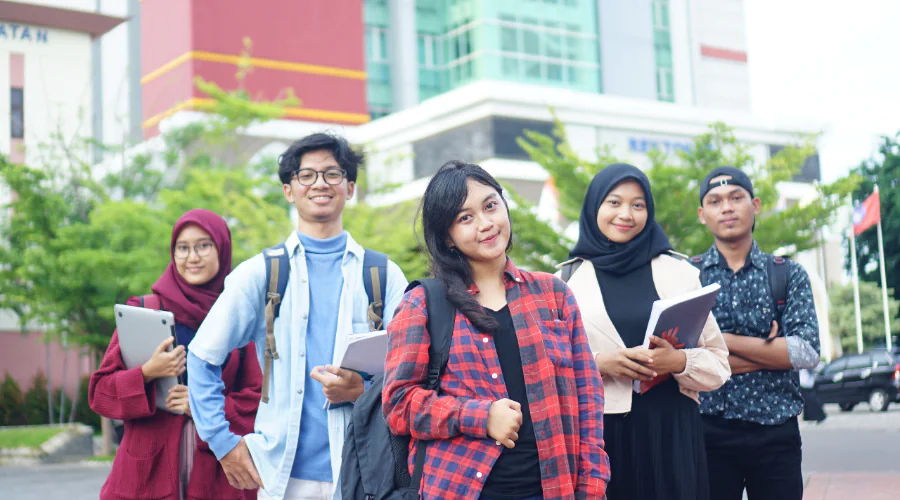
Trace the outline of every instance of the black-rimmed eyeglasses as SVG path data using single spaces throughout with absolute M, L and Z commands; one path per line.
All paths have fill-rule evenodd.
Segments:
M 344 169 L 336 168 L 329 168 L 321 172 L 313 169 L 305 168 L 294 171 L 294 176 L 302 186 L 310 186 L 316 183 L 320 174 L 321 174 L 327 184 L 332 185 L 337 185 L 341 183 L 346 176 L 346 172 Z

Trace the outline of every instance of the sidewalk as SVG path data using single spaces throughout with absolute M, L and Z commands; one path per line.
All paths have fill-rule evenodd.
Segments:
M 900 497 L 900 474 L 894 473 L 814 473 L 809 478 L 804 493 L 803 500 L 894 500 Z

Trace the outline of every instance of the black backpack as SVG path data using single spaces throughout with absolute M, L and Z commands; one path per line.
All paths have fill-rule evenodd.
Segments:
M 775 320 L 778 325 L 778 336 L 783 336 L 783 314 L 786 307 L 786 303 L 788 291 L 790 268 L 787 264 L 791 261 L 787 257 L 775 256 L 768 254 L 767 257 L 766 267 L 768 279 L 769 293 L 773 300 L 773 304 L 775 315 Z M 701 285 L 706 285 L 707 279 L 706 270 L 702 264 L 704 256 L 701 255 L 690 257 L 689 262 L 700 271 L 700 277 Z
M 274 333 L 274 320 L 279 317 L 281 301 L 285 294 L 290 272 L 290 261 L 286 246 L 282 243 L 263 251 L 266 273 L 266 304 L 265 308 L 266 328 L 266 343 L 264 356 L 261 403 L 268 403 L 269 386 L 273 361 L 279 358 Z M 365 248 L 363 263 L 363 277 L 365 289 L 369 299 L 368 316 L 369 327 L 371 331 L 381 330 L 383 326 L 384 299 L 386 292 L 388 258 L 385 254 Z M 331 408 L 336 408 L 343 405 L 332 405 Z
M 355 403 L 346 433 L 342 456 L 340 476 L 342 498 L 350 500 L 397 500 L 418 499 L 425 458 L 427 441 L 418 441 L 413 474 L 409 474 L 408 465 L 410 437 L 392 435 L 385 421 L 382 406 L 383 373 L 373 378 L 373 385 L 362 394 Z M 424 287 L 428 314 L 427 327 L 430 337 L 427 389 L 438 390 L 440 377 L 448 362 L 450 345 L 454 326 L 456 309 L 448 302 L 443 283 L 433 278 L 414 281 L 408 286 L 407 292 L 420 284 Z

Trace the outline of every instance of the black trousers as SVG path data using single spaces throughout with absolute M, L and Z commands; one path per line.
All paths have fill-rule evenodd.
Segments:
M 770 426 L 718 417 L 703 416 L 710 486 L 710 498 L 714 500 L 741 500 L 745 487 L 749 500 L 802 500 L 803 486 L 801 467 L 802 447 L 797 418 L 793 417 L 783 424 Z

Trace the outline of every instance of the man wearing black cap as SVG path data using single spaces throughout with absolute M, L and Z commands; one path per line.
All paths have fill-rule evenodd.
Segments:
M 718 500 L 740 500 L 745 487 L 750 500 L 801 500 L 803 495 L 801 468 L 801 441 L 797 418 L 804 408 L 795 369 L 814 368 L 819 360 L 819 334 L 810 282 L 804 269 L 793 261 L 777 259 L 761 251 L 752 237 L 756 218 L 760 210 L 760 200 L 754 197 L 751 179 L 739 169 L 725 166 L 714 169 L 701 183 L 699 217 L 715 237 L 715 244 L 705 253 L 692 259 L 700 271 L 703 284 L 718 283 L 722 286 L 713 312 L 726 340 L 733 377 L 723 387 L 713 392 L 701 394 L 701 411 L 705 423 L 711 498 Z M 783 291 L 773 291 L 770 274 L 785 273 Z M 783 303 L 776 303 L 775 296 L 784 297 Z

